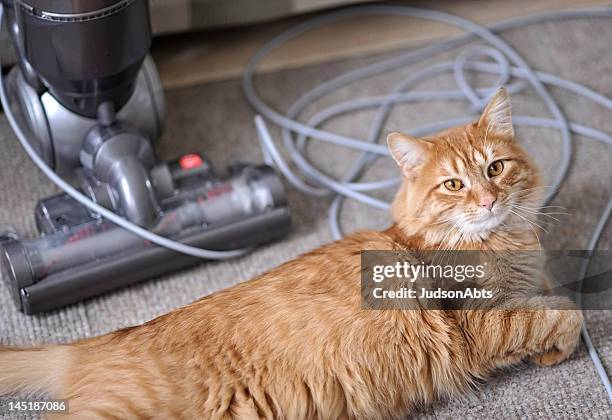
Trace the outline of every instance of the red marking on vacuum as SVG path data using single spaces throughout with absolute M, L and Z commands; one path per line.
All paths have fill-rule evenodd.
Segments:
M 77 231 L 71 236 L 68 238 L 67 243 L 73 243 L 91 236 L 96 233 L 93 227 L 88 225 L 81 229 Z
M 200 155 L 193 153 L 192 154 L 188 154 L 183 156 L 179 159 L 179 164 L 181 168 L 185 170 L 195 168 L 200 166 L 204 163 Z

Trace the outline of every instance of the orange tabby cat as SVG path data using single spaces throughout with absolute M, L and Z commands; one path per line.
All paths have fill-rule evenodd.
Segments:
M 394 225 L 384 232 L 362 231 L 313 251 L 245 283 L 214 294 L 142 325 L 70 344 L 23 349 L 6 348 L 0 349 L 0 393 L 13 391 L 40 392 L 70 401 L 70 415 L 76 418 L 244 419 L 265 418 L 306 419 L 369 419 L 400 418 L 422 403 L 468 390 L 474 382 L 499 368 L 528 358 L 544 366 L 565 360 L 577 346 L 582 318 L 577 310 L 440 311 L 363 310 L 360 292 L 360 251 L 365 250 L 438 249 L 443 246 L 465 249 L 519 250 L 539 248 L 538 239 L 527 223 L 513 213 L 515 205 L 534 205 L 539 179 L 535 168 L 514 138 L 508 94 L 500 88 L 478 121 L 422 140 L 394 132 L 388 136 L 389 149 L 404 173 L 404 182 L 393 204 Z M 518 274 L 509 272 L 496 280 L 510 286 Z

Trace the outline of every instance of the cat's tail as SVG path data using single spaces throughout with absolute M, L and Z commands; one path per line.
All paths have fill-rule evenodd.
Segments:
M 0 347 L 0 395 L 16 393 L 56 395 L 70 369 L 72 347 L 64 345 L 26 348 Z

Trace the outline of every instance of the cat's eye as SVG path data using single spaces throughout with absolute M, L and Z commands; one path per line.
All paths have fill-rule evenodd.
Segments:
M 448 190 L 452 191 L 456 191 L 460 190 L 463 186 L 463 184 L 460 180 L 456 179 L 452 179 L 444 182 L 443 184 Z
M 488 168 L 487 172 L 489 177 L 493 177 L 497 176 L 501 174 L 504 168 L 504 164 L 501 160 L 497 160 L 492 163 L 491 164 Z

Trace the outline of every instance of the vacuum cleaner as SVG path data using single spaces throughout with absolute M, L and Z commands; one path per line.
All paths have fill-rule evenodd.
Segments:
M 94 203 L 125 219 L 128 226 L 136 226 L 186 248 L 207 248 L 212 255 L 235 256 L 255 245 L 278 238 L 289 231 L 290 217 L 282 182 L 272 168 L 265 165 L 233 164 L 222 177 L 216 174 L 208 158 L 199 153 L 190 153 L 168 162 L 157 160 L 152 144 L 162 131 L 165 110 L 162 87 L 153 61 L 148 55 L 151 39 L 148 4 L 146 0 L 2 0 L 5 18 L 18 58 L 18 64 L 6 75 L 4 107 L 39 158 L 50 168 Z M 18 308 L 28 314 L 50 310 L 195 263 L 200 259 L 153 243 L 136 228 L 127 231 L 75 199 L 73 194 L 62 193 L 40 200 L 35 210 L 35 218 L 41 237 L 24 241 L 15 235 L 5 235 L 1 255 L 4 278 L 8 281 Z

